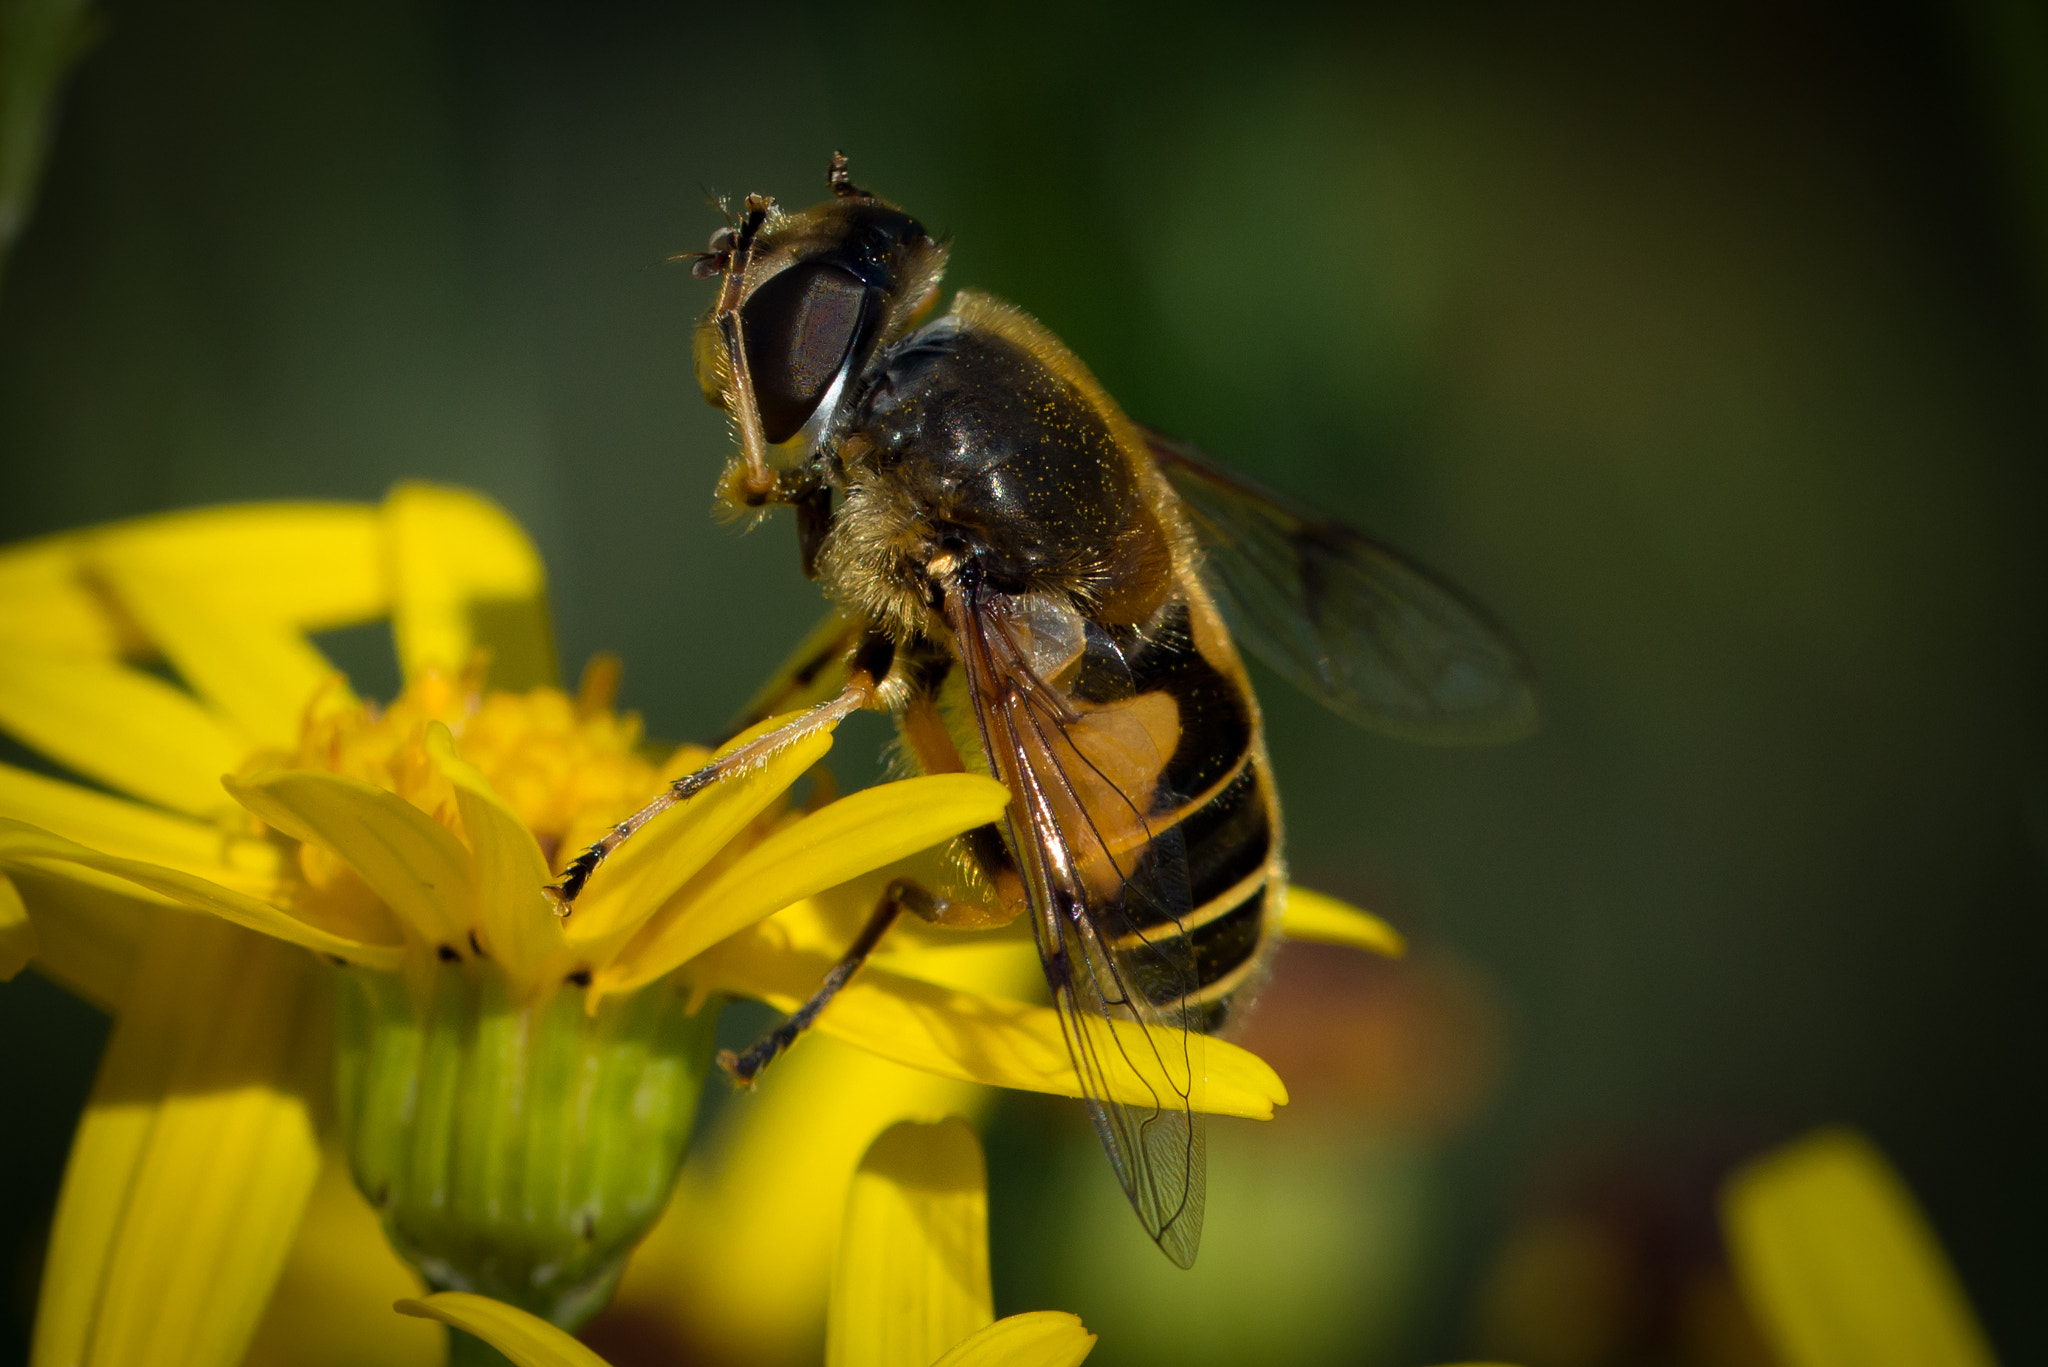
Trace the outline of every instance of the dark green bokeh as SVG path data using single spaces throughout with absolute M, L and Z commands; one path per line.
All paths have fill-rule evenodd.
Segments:
M 2043 338 L 2042 101 L 2023 8 L 1705 7 L 1386 7 L 1370 14 L 1049 5 L 985 20 L 944 7 L 341 6 L 126 0 L 72 87 L 39 210 L 0 284 L 0 535 L 10 538 L 197 502 L 280 497 L 374 498 L 407 476 L 484 488 L 529 526 L 552 568 L 563 657 L 622 651 L 626 701 L 671 737 L 710 733 L 818 611 L 783 526 L 744 536 L 706 516 L 726 437 L 689 378 L 689 329 L 706 289 L 665 261 L 717 225 L 700 187 L 810 199 L 829 150 L 956 240 L 952 281 L 1013 297 L 1068 339 L 1131 410 L 1362 523 L 1457 575 L 1517 630 L 1545 676 L 1546 732 L 1507 751 L 1413 750 L 1356 733 L 1276 685 L 1265 690 L 1298 874 L 1458 949 L 1498 982 L 1513 1032 L 1504 1092 L 1448 1157 L 1441 1280 L 1410 1336 L 1416 1355 L 1458 1352 L 1475 1269 L 1541 1164 L 1590 1147 L 1762 1142 L 1825 1119 L 1868 1127 L 1925 1199 L 2008 1362 L 2046 1356 L 2042 1068 L 2048 782 L 2044 736 Z M 0 1059 L 9 1107 L 8 1259 L 45 1214 L 41 1036 L 10 1031 Z

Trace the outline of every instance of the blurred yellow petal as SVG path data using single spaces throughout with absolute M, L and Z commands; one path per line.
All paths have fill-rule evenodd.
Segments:
M 0 726 L 35 749 L 88 777 L 180 811 L 204 816 L 228 805 L 218 778 L 241 762 L 249 746 L 228 724 L 187 694 L 151 676 L 113 663 L 0 650 Z
M 473 857 L 475 870 L 474 913 L 483 949 L 498 961 L 514 984 L 533 989 L 548 966 L 559 964 L 564 943 L 560 920 L 544 890 L 550 876 L 544 857 L 532 833 L 495 792 L 482 774 L 457 755 L 451 733 L 438 721 L 428 725 L 427 750 L 438 770 L 453 785 Z
M 738 713 L 742 716 L 759 715 L 771 708 L 780 711 L 797 710 L 829 701 L 842 691 L 846 682 L 845 652 L 851 649 L 855 630 L 847 617 L 834 605 L 784 659 Z M 827 654 L 837 646 L 841 653 L 836 659 Z M 828 661 L 822 668 L 818 664 L 822 655 Z
M 810 1367 L 817 1363 L 829 1283 L 851 1176 L 873 1138 L 897 1120 L 980 1114 L 994 1094 L 975 1085 L 900 1066 L 827 1037 L 812 1037 L 767 1072 L 754 1090 L 736 1097 L 721 1111 L 715 1131 L 693 1148 L 667 1212 L 630 1261 L 610 1311 L 592 1325 L 594 1337 L 610 1318 L 624 1325 L 649 1324 L 709 1361 L 745 1361 L 763 1367 Z
M 440 1367 L 446 1357 L 445 1335 L 438 1327 L 391 1314 L 392 1302 L 426 1292 L 418 1276 L 392 1251 L 375 1213 L 353 1185 L 344 1155 L 328 1150 L 294 1244 L 242 1367 Z
M 332 666 L 294 626 L 239 613 L 183 568 L 158 566 L 148 560 L 108 553 L 98 558 L 105 582 L 149 638 L 196 693 L 219 709 L 250 742 L 285 749 L 297 742 L 306 705 L 336 675 Z
M 202 586 L 211 602 L 228 618 L 318 630 L 371 620 L 387 613 L 390 600 L 379 510 L 366 504 L 281 502 L 176 512 L 117 524 L 78 535 L 84 554 L 94 566 L 113 562 L 139 573 L 169 575 Z
M 1849 1131 L 1828 1129 L 1775 1151 L 1734 1174 L 1724 1192 L 1722 1216 L 1731 1256 L 1744 1295 L 1783 1367 L 1993 1367 L 1994 1357 L 1932 1229 L 1895 1171 L 1868 1139 Z
M 419 484 L 403 484 L 394 489 L 384 505 L 383 515 L 393 594 L 393 629 L 403 674 L 410 681 L 432 666 L 457 673 L 480 647 L 491 653 L 491 686 L 516 690 L 557 683 L 554 644 L 546 610 L 544 566 L 520 527 L 497 505 L 472 492 Z
M 723 780 L 652 822 L 596 870 L 568 925 L 570 940 L 602 960 L 660 909 L 665 925 L 671 913 L 662 907 L 806 771 L 821 760 L 834 743 L 830 730 L 812 735 L 773 754 L 754 768 Z M 717 752 L 722 757 L 794 718 L 786 713 L 741 733 Z
M 38 867 L 75 865 L 112 874 L 185 905 L 270 936 L 371 967 L 393 970 L 404 960 L 401 946 L 363 943 L 314 927 L 275 907 L 205 879 L 153 864 L 106 855 L 19 822 L 0 818 L 0 866 L 22 861 Z
M 106 658 L 142 644 L 130 627 L 80 574 L 79 537 L 67 535 L 44 538 L 0 549 L 0 649 Z
M 105 658 L 142 652 L 148 645 L 125 606 L 108 593 L 102 570 L 109 555 L 144 571 L 201 586 L 225 617 L 239 621 L 317 629 L 364 621 L 386 613 L 389 596 L 379 513 L 367 505 L 282 503 L 172 513 L 37 540 L 0 550 L 0 640 L 9 648 Z
M 986 1171 L 979 1142 L 965 1123 L 953 1118 L 933 1124 L 898 1123 L 876 1139 L 852 1179 L 831 1289 L 825 1367 L 896 1367 L 931 1363 L 993 1320 L 987 1237 Z
M 36 927 L 38 946 L 33 968 L 38 973 L 111 1014 L 118 1011 L 134 975 L 150 925 L 160 916 L 199 916 L 126 882 L 96 875 L 105 882 L 88 882 L 73 875 L 79 870 L 54 871 L 18 867 L 10 873 Z
M 981 775 L 948 774 L 919 777 L 858 791 L 777 832 L 745 854 L 648 936 L 635 941 L 597 980 L 608 991 L 628 990 L 660 977 L 725 938 L 799 900 L 996 819 L 1009 801 L 1005 787 Z
M 325 1083 L 322 983 L 309 960 L 287 947 L 203 917 L 161 921 L 105 1055 L 67 1167 L 44 1273 L 31 1362 L 38 1367 L 233 1367 L 242 1357 L 286 1256 L 320 1163 L 314 1118 Z
M 0 817 L 23 821 L 106 853 L 163 864 L 200 874 L 252 894 L 273 885 L 277 876 L 279 855 L 276 846 L 266 840 L 228 836 L 217 826 L 0 764 Z
M 1281 933 L 1288 939 L 1343 945 L 1391 957 L 1401 957 L 1406 951 L 1405 937 L 1379 918 L 1327 895 L 1294 885 L 1287 889 Z
M 451 831 L 398 795 L 353 777 L 312 771 L 272 771 L 241 778 L 223 779 L 227 791 L 249 811 L 291 838 L 326 848 L 350 864 L 374 893 L 426 944 L 464 945 L 473 890 L 469 853 Z
M 35 929 L 29 918 L 26 907 L 16 886 L 4 876 L 0 876 L 0 982 L 12 980 L 34 957 L 39 949 Z
M 1066 1312 L 1038 1311 L 1009 1316 L 975 1333 L 936 1361 L 933 1367 L 1077 1367 L 1091 1352 L 1097 1337 L 1086 1330 L 1078 1316 Z
M 603 1359 L 562 1330 L 532 1314 L 486 1296 L 460 1292 L 443 1292 L 422 1298 L 401 1300 L 393 1307 L 403 1314 L 437 1320 L 484 1340 L 521 1367 L 607 1367 Z
M 1056 1014 L 1049 1008 L 983 996 L 917 980 L 870 965 L 862 970 L 819 1016 L 814 1028 L 908 1066 L 985 1084 L 1071 1096 L 1082 1095 Z M 708 986 L 759 998 L 786 1012 L 794 1010 L 821 983 L 833 960 L 824 955 L 795 954 L 777 946 L 768 933 L 736 938 L 705 959 Z M 1210 1113 L 1269 1120 L 1288 1095 L 1276 1073 L 1258 1056 L 1221 1039 L 1208 1039 L 1203 1046 L 1207 1075 L 1202 1109 Z M 1124 1075 L 1118 1099 L 1149 1105 L 1165 1082 Z M 1149 1057 L 1153 1051 L 1133 1047 L 1127 1054 Z

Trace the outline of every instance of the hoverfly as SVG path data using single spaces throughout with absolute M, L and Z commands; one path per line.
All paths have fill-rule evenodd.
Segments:
M 735 508 L 793 507 L 805 570 L 836 604 L 839 627 L 758 706 L 757 721 L 830 676 L 838 694 L 672 788 L 569 865 L 555 893 L 566 905 L 608 853 L 654 815 L 799 736 L 867 706 L 893 713 L 906 751 L 923 770 L 991 772 L 1013 795 L 1003 823 L 961 837 L 964 889 L 892 883 L 857 941 L 811 1001 L 750 1051 L 720 1060 L 744 1083 L 791 1043 L 905 909 L 943 925 L 990 925 L 1028 914 L 1073 1063 L 1102 1143 L 1146 1231 L 1176 1264 L 1193 1264 L 1202 1220 L 1201 1039 L 1229 1025 L 1274 943 L 1284 889 L 1279 816 L 1255 701 L 1232 632 L 1293 681 L 1352 721 L 1414 740 L 1511 740 L 1535 725 L 1529 671 L 1519 651 L 1473 602 L 1400 554 L 1222 468 L 1191 447 L 1132 423 L 1062 342 L 1014 306 L 968 291 L 929 323 L 948 249 L 909 214 L 854 184 L 835 154 L 826 202 L 792 215 L 753 195 L 693 267 L 720 288 L 697 333 L 696 370 L 707 399 L 730 414 L 739 440 L 719 492 Z

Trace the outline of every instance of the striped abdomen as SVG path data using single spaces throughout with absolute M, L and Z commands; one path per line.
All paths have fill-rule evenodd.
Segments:
M 1278 807 L 1267 769 L 1258 709 L 1242 670 L 1217 625 L 1191 630 L 1189 608 L 1183 604 L 1167 608 L 1164 623 L 1127 657 L 1138 693 L 1162 691 L 1174 698 L 1181 724 L 1178 745 L 1163 774 L 1151 818 L 1155 834 L 1175 830 L 1185 850 L 1191 890 L 1190 908 L 1171 935 L 1189 943 L 1198 987 L 1190 996 L 1191 1023 L 1212 1034 L 1226 1028 L 1245 988 L 1254 987 L 1277 929 L 1283 871 Z M 1154 945 L 1164 942 L 1167 922 L 1138 923 L 1138 928 Z
M 1121 656 L 1130 673 L 1100 698 L 1081 680 L 1069 681 L 1071 699 L 1083 705 L 1157 694 L 1171 698 L 1178 727 L 1174 751 L 1157 775 L 1146 775 L 1154 796 L 1144 820 L 1155 846 L 1168 835 L 1185 850 L 1190 895 L 1185 913 L 1171 921 L 1143 907 L 1161 902 L 1157 870 L 1146 846 L 1128 852 L 1132 882 L 1147 887 L 1146 895 L 1123 898 L 1114 916 L 1096 917 L 1099 931 L 1139 935 L 1155 947 L 1185 941 L 1194 981 L 1158 982 L 1143 988 L 1156 1005 L 1169 1006 L 1186 992 L 1191 1025 L 1211 1034 L 1226 1028 L 1247 987 L 1254 986 L 1278 927 L 1278 885 L 1284 881 L 1277 802 L 1267 772 L 1259 714 L 1244 674 L 1211 609 L 1177 601 L 1162 609 L 1148 632 L 1132 635 Z M 905 653 L 896 666 L 909 688 L 898 724 L 909 756 L 926 772 L 967 767 L 990 772 L 975 738 L 961 671 L 949 653 L 928 648 Z M 1016 860 L 998 827 L 988 826 L 963 835 L 959 850 L 987 881 L 983 896 L 1006 886 L 1020 893 Z

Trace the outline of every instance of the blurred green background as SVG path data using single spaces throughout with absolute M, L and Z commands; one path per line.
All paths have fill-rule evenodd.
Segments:
M 2023 3 L 1457 6 L 773 6 L 113 0 L 65 99 L 39 206 L 0 280 L 0 539 L 216 500 L 378 497 L 399 478 L 482 488 L 531 528 L 550 565 L 568 670 L 599 648 L 625 655 L 624 701 L 671 738 L 712 733 L 819 610 L 783 525 L 744 535 L 707 515 L 727 435 L 690 380 L 689 333 L 708 288 L 665 260 L 717 226 L 704 190 L 819 198 L 826 153 L 954 238 L 950 281 L 1010 296 L 1067 339 L 1130 410 L 1417 552 L 1483 597 L 1525 642 L 1544 679 L 1544 733 L 1507 750 L 1417 750 L 1357 733 L 1261 674 L 1298 879 L 1372 906 L 1415 936 L 1417 959 L 1391 971 L 1297 954 L 1276 980 L 1267 1035 L 1302 1104 L 1267 1131 L 1219 1125 L 1204 1267 L 1182 1281 L 1138 1236 L 1072 1106 L 1011 1103 L 990 1132 L 999 1309 L 1072 1308 L 1105 1335 L 1096 1362 L 1418 1362 L 1487 1349 L 1539 1366 L 1756 1361 L 1714 1339 L 1712 1186 L 1731 1160 L 1823 1120 L 1867 1128 L 1920 1193 L 2007 1363 L 2048 1360 L 2044 966 L 2048 968 L 2048 473 L 2048 27 Z M 103 1026 L 37 981 L 0 989 L 0 1231 L 10 1276 L 0 1355 L 23 1352 L 36 1246 Z

